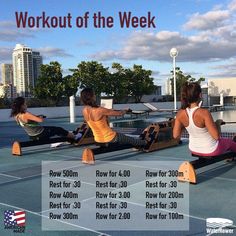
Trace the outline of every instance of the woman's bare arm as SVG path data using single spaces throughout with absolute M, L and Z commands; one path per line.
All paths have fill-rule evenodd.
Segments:
M 213 138 L 216 140 L 218 140 L 220 136 L 219 133 L 219 132 L 213 119 L 212 116 L 208 110 L 204 110 L 204 114 L 202 114 L 204 118 L 205 126 L 212 137 Z
M 118 111 L 111 109 L 104 108 L 100 107 L 100 113 L 101 111 L 102 115 L 111 116 L 121 116 L 125 114 L 127 112 L 123 110 L 124 111 Z
M 177 114 L 175 121 L 174 120 L 173 134 L 173 138 L 174 138 L 176 139 L 181 137 L 181 134 L 184 127 L 180 121 L 179 117 Z
M 23 118 L 25 122 L 32 121 L 39 122 L 43 122 L 43 118 L 41 117 L 36 116 L 28 112 L 27 112 L 23 114 L 22 118 Z

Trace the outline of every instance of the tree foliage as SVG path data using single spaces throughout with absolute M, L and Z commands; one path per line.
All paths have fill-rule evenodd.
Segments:
M 198 79 L 195 78 L 190 75 L 184 75 L 184 74 L 180 69 L 180 67 L 176 67 L 176 92 L 177 100 L 181 100 L 180 99 L 181 88 L 185 82 L 197 82 L 201 83 L 201 82 L 205 81 L 205 78 L 201 77 Z M 171 88 L 173 92 L 174 90 L 174 74 L 173 70 L 171 71 L 172 77 L 170 78 L 171 82 Z
M 80 83 L 80 88 L 83 88 L 88 87 L 93 88 L 96 94 L 99 95 L 103 92 L 106 85 L 107 78 L 109 75 L 108 68 L 104 68 L 102 64 L 95 61 L 90 61 L 88 62 L 82 61 L 77 67 L 76 69 L 71 69 L 74 78 L 78 78 Z
M 33 93 L 36 98 L 45 99 L 47 99 L 53 101 L 57 104 L 59 100 L 63 97 L 68 97 L 76 94 L 79 84 L 78 80 L 70 75 L 63 78 L 61 66 L 58 62 L 55 61 L 41 66 L 41 74 L 37 81 L 36 80 L 36 85 L 34 89 L 33 88 Z
M 78 90 L 79 84 L 79 79 L 75 77 L 71 76 L 73 75 L 68 75 L 64 77 L 63 78 L 63 84 L 62 82 L 63 90 L 63 95 L 69 98 L 70 96 L 75 95 L 76 95 L 76 94 Z
M 104 66 L 96 61 L 89 61 L 87 62 L 83 61 L 77 65 L 77 68 L 69 70 L 74 74 L 63 77 L 61 66 L 58 62 L 55 61 L 41 66 L 41 76 L 39 77 L 33 90 L 34 96 L 37 98 L 55 102 L 57 104 L 62 97 L 67 97 L 76 94 L 78 86 L 82 89 L 86 87 L 93 88 L 97 96 L 98 95 L 105 94 L 113 97 L 115 102 L 119 102 L 120 101 L 128 96 L 133 96 L 136 102 L 140 102 L 144 94 L 149 94 L 153 92 L 155 88 L 152 76 L 151 78 L 152 71 L 143 69 L 141 65 L 135 65 L 131 68 L 125 69 L 120 63 L 113 63 L 111 68 Z
M 155 87 L 153 82 L 153 78 L 151 77 L 152 71 L 143 69 L 141 65 L 134 65 L 132 69 L 127 69 L 126 72 L 127 78 L 129 82 L 128 83 L 128 89 L 129 95 L 133 96 L 135 98 L 135 102 L 141 102 L 142 96 L 145 94 L 150 94 L 154 91 Z
M 106 79 L 105 87 L 103 92 L 107 95 L 110 96 L 112 96 L 115 102 L 121 101 L 123 98 L 127 96 L 128 92 L 128 87 L 127 89 L 128 83 L 125 72 L 125 70 L 120 63 L 113 63 L 112 66 L 112 71 Z
M 86 62 L 84 61 L 77 65 L 77 69 L 70 69 L 73 73 L 73 77 L 78 77 L 80 82 L 80 88 L 90 87 L 94 89 L 94 90 L 97 95 L 101 95 L 102 92 L 109 96 L 113 96 L 115 102 L 120 101 L 127 96 L 133 96 L 136 102 L 140 102 L 143 95 L 152 93 L 155 88 L 152 76 L 151 78 L 152 71 L 143 69 L 141 65 L 134 65 L 132 69 L 127 69 L 123 68 L 121 64 L 117 63 L 113 63 L 110 71 L 101 64 L 95 61 Z

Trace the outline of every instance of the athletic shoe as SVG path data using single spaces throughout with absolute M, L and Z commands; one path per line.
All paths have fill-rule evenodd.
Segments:
M 77 141 L 79 141 L 82 136 L 82 134 L 80 133 L 78 133 L 76 134 L 74 139 Z
M 146 139 L 147 144 L 145 145 L 144 149 L 146 150 L 150 148 L 151 144 L 155 141 L 156 137 L 155 133 L 151 133 L 150 135 L 149 133 L 148 139 Z

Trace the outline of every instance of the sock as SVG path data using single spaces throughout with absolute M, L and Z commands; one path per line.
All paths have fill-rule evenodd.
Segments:
M 82 136 L 82 134 L 81 133 L 77 133 L 75 136 L 75 140 L 79 140 Z

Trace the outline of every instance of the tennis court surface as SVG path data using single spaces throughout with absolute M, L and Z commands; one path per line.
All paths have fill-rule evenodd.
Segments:
M 187 141 L 178 146 L 148 153 L 139 152 L 129 149 L 97 155 L 95 165 L 89 166 L 81 163 L 83 147 L 65 146 L 51 149 L 48 145 L 35 149 L 24 150 L 23 156 L 19 157 L 11 156 L 11 142 L 16 139 L 27 140 L 27 135 L 13 122 L 1 122 L 0 127 L 0 183 L 1 187 L 0 196 L 0 235 L 16 235 L 12 229 L 4 228 L 5 211 L 25 211 L 25 232 L 21 235 L 79 235 L 83 236 L 90 235 L 175 235 L 207 235 L 206 219 L 211 218 L 224 218 L 234 221 L 230 228 L 234 231 L 228 235 L 236 235 L 236 187 L 236 167 L 235 162 L 228 162 L 222 161 L 201 169 L 198 173 L 198 182 L 195 186 L 184 183 L 178 183 L 179 188 L 184 190 L 186 197 L 178 193 L 174 200 L 185 207 L 182 213 L 177 215 L 173 220 L 173 224 L 169 221 L 156 220 L 157 227 L 152 219 L 149 227 L 149 221 L 138 220 L 142 214 L 148 212 L 169 213 L 169 209 L 147 209 L 146 200 L 143 202 L 142 194 L 147 192 L 143 184 L 149 179 L 159 183 L 160 177 L 156 179 L 152 176 L 144 176 L 147 170 L 168 170 L 172 169 L 181 162 L 187 160 L 193 160 L 188 150 Z M 115 203 L 127 202 L 129 206 L 129 213 L 133 214 L 134 222 L 129 219 L 129 215 L 122 215 L 123 219 L 112 223 L 108 220 L 96 221 L 96 212 L 104 213 L 107 209 L 95 208 L 97 201 L 101 204 L 106 204 L 107 199 L 96 198 L 96 193 L 100 184 L 104 184 L 100 193 L 113 192 L 118 194 L 120 188 L 110 185 L 106 188 L 106 177 L 98 177 L 100 172 L 111 171 L 128 170 L 134 173 L 132 178 L 128 179 L 128 186 L 125 191 L 130 193 L 132 197 L 125 196 Z M 59 183 L 64 181 L 73 183 L 78 180 L 82 181 L 78 196 L 69 189 L 63 188 L 62 195 L 66 190 L 65 202 L 72 201 L 73 204 L 77 197 L 82 206 L 77 217 L 75 209 L 68 211 L 58 205 L 49 206 L 50 202 L 57 203 L 61 200 L 53 197 L 53 193 L 59 193 Z M 79 120 L 77 124 L 69 124 L 67 119 L 49 119 L 46 125 L 57 125 L 71 130 L 80 124 Z M 50 170 L 54 172 L 67 169 L 69 171 L 67 176 L 57 177 L 50 176 Z M 48 218 L 50 212 L 53 219 L 60 211 L 68 213 L 67 217 L 53 220 Z M 52 187 L 54 183 L 58 183 L 58 187 Z M 226 235 L 217 233 L 208 235 Z M 113 180 L 110 175 L 107 181 Z M 54 182 L 50 189 L 50 181 Z M 95 182 L 101 179 L 100 183 Z

